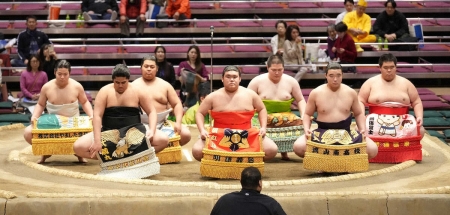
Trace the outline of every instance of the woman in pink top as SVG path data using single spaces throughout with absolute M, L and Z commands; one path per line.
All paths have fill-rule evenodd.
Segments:
M 44 84 L 48 82 L 48 78 L 46 72 L 42 71 L 38 57 L 35 55 L 31 55 L 28 61 L 27 66 L 27 71 L 22 72 L 20 80 L 20 86 L 22 94 L 22 97 L 26 98 L 30 100 L 37 101 L 39 98 L 41 89 Z
M 192 86 L 209 80 L 209 73 L 206 69 L 205 65 L 201 61 L 201 56 L 200 51 L 198 47 L 194 45 L 189 47 L 187 54 L 187 60 L 180 63 L 176 73 L 177 76 L 180 77 L 183 70 L 192 72 L 190 77 L 183 75 L 181 79 L 187 79 L 182 81 L 182 88 L 180 92 L 180 96 L 184 106 L 189 107 L 195 105 L 198 100 L 198 98 L 196 90 L 199 86 Z M 197 76 L 196 78 L 192 78 L 192 73 L 196 74 Z

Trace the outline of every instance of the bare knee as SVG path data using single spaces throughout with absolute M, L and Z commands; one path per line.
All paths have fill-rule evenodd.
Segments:
M 87 158 L 92 159 L 91 156 L 89 149 L 93 143 L 92 132 L 91 132 L 87 134 L 86 134 L 79 138 L 74 142 L 73 149 L 76 155 L 83 158 Z
M 374 141 L 367 137 L 366 138 L 366 149 L 368 156 L 369 159 L 375 158 L 378 153 L 378 147 L 375 143 Z
M 304 158 L 306 150 L 306 141 L 307 143 L 306 137 L 305 135 L 301 135 L 294 143 L 293 148 L 295 154 L 300 157 Z
M 269 160 L 273 158 L 277 155 L 278 151 L 278 148 L 276 144 L 271 139 L 266 137 L 266 138 L 263 139 L 263 146 L 265 154 L 264 159 L 265 161 Z
M 203 140 L 199 139 L 194 145 L 192 148 L 192 154 L 194 158 L 198 161 L 202 161 L 201 160 L 203 157 L 203 152 L 204 144 L 205 144 Z
M 26 127 L 24 131 L 24 134 L 23 135 L 25 140 L 30 144 L 32 144 L 32 129 L 31 125 L 30 125 Z
M 180 136 L 180 145 L 182 146 L 188 143 L 191 139 L 191 134 L 189 128 L 188 128 L 184 126 L 182 126 L 182 130 Z
M 166 134 L 159 130 L 156 130 L 156 131 L 151 142 L 151 144 L 154 148 L 155 149 L 155 153 L 157 153 L 163 150 L 167 147 L 169 142 L 169 138 Z

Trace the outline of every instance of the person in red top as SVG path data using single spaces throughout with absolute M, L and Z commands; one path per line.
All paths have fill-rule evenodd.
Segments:
M 335 42 L 333 49 L 332 47 L 332 52 L 336 53 L 336 59 L 332 59 L 337 61 L 337 57 L 339 59 L 341 64 L 349 64 L 355 63 L 355 61 L 357 54 L 355 43 L 354 41 L 347 33 L 348 28 L 346 24 L 342 22 L 339 22 L 335 27 L 335 29 L 338 35 L 338 37 Z M 357 68 L 353 67 L 347 67 L 347 72 L 351 72 L 355 73 Z M 344 72 L 345 68 L 343 68 Z
M 144 32 L 144 28 L 146 19 L 145 14 L 147 10 L 147 0 L 121 0 L 120 3 L 119 9 L 120 13 L 120 23 L 119 25 L 121 29 L 121 34 L 127 37 L 131 36 L 130 35 L 129 19 L 136 19 L 136 36 L 143 36 Z
M 176 20 L 182 20 L 189 19 L 191 18 L 190 1 L 188 0 L 167 0 L 166 14 L 167 14 L 169 18 L 172 18 Z M 185 25 L 189 23 L 180 23 L 181 25 Z M 174 23 L 174 27 L 178 25 L 178 23 Z

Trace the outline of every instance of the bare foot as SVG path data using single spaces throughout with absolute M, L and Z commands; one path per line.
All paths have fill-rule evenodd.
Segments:
M 88 162 L 87 159 L 83 158 L 79 156 L 75 155 L 78 159 L 78 162 L 81 163 L 87 163 Z
M 47 158 L 51 157 L 51 155 L 45 155 L 41 157 L 42 158 L 38 160 L 37 163 L 38 164 L 40 164 L 45 163 L 46 159 L 49 159 Z
M 281 160 L 287 161 L 291 161 L 291 160 L 288 156 L 287 152 L 282 152 L 281 155 L 282 156 Z

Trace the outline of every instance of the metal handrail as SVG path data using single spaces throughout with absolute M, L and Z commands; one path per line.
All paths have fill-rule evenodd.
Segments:
M 238 19 L 187 19 L 183 20 L 167 19 L 146 19 L 146 22 L 191 22 L 195 23 L 202 22 L 221 22 L 225 23 L 230 22 L 236 22 L 259 21 L 257 22 L 266 21 L 277 21 L 280 19 L 246 19 L 240 18 Z M 70 20 L 38 20 L 36 21 L 50 24 L 55 23 L 117 23 L 120 21 L 118 20 L 113 21 L 109 20 L 92 20 L 88 21 L 72 19 Z M 301 19 L 284 19 L 284 21 L 289 22 L 302 22 L 313 21 L 334 22 L 336 18 L 303 18 Z M 450 18 L 423 18 L 417 17 L 419 18 L 407 18 L 408 22 L 415 21 L 431 21 L 435 22 L 440 21 L 449 21 Z M 25 23 L 25 20 L 0 20 L 0 23 L 10 23 L 21 22 Z M 136 22 L 136 19 L 130 19 L 129 22 Z M 376 18 L 371 18 L 372 22 L 376 20 Z
M 342 3 L 342 0 L 257 0 L 259 1 L 250 0 L 244 1 L 246 0 L 237 1 L 239 0 L 220 0 L 216 1 L 193 1 L 189 3 L 191 4 L 202 3 L 212 3 L 210 4 L 219 3 L 257 3 L 255 2 L 270 3 L 276 2 L 283 3 L 295 3 L 299 2 L 308 3 L 330 3 L 328 2 L 337 3 Z M 437 0 L 433 1 L 427 0 L 396 0 L 396 2 L 415 2 L 419 3 L 436 2 L 450 2 L 450 0 L 441 0 L 437 1 Z M 81 1 L 48 1 L 45 3 L 50 4 L 81 4 Z M 45 2 L 25 2 L 18 1 L 14 2 L 0 2 L 0 4 L 42 4 Z M 384 2 L 387 0 L 372 0 L 369 2 Z M 118 1 L 118 4 L 120 4 L 120 1 Z
M 165 37 L 153 38 L 147 37 L 149 38 L 59 38 L 51 39 L 52 42 L 99 42 L 132 41 L 209 41 L 212 40 L 208 37 L 197 37 L 175 38 L 169 38 Z M 265 40 L 269 41 L 272 37 L 217 37 L 213 38 L 214 41 L 231 40 Z M 329 37 L 319 36 L 317 37 L 302 37 L 303 40 L 325 40 Z M 450 39 L 450 36 L 424 36 L 424 39 Z

